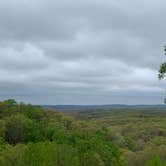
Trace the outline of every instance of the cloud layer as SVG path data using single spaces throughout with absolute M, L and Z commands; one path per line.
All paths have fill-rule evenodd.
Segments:
M 145 1 L 141 0 L 129 0 L 125 1 L 121 0 L 112 0 L 108 1 L 104 0 L 72 0 L 68 1 L 62 0 L 13 0 L 12 2 L 8 0 L 2 0 L 0 3 L 0 93 L 0 99 L 13 98 L 37 104 L 109 104 L 116 103 L 139 104 L 149 104 L 162 103 L 164 94 L 164 82 L 159 82 L 157 78 L 157 71 L 160 64 L 164 59 L 162 50 L 165 43 L 166 36 L 165 32 L 166 26 L 162 17 L 166 14 L 165 8 L 166 4 L 165 0 L 149 0 Z

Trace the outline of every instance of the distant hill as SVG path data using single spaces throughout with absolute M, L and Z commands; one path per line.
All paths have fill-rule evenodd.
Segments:
M 131 105 L 117 104 L 114 104 L 110 105 L 40 105 L 43 107 L 49 109 L 57 110 L 62 111 L 75 111 L 80 110 L 78 111 L 89 110 L 102 110 L 119 109 L 166 109 L 166 105 Z

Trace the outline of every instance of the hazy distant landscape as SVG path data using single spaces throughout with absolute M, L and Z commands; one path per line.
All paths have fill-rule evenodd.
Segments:
M 138 109 L 145 109 L 149 110 L 154 109 L 152 110 L 157 109 L 157 110 L 160 109 L 164 109 L 164 110 L 166 109 L 166 105 L 162 104 L 158 105 L 130 105 L 118 104 L 115 104 L 111 105 L 40 105 L 41 107 L 50 109 L 54 110 L 63 111 L 77 111 L 86 110 L 84 111 L 91 110 L 89 111 L 98 110 L 102 110 L 100 111 L 104 110 L 119 109 L 129 109 L 133 110 Z

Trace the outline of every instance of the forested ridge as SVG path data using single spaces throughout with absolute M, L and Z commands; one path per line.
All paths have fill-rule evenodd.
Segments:
M 19 103 L 12 99 L 11 99 L 0 102 L 0 166 L 126 166 L 166 166 L 166 113 L 152 114 L 148 114 L 136 112 L 135 113 L 127 112 L 119 112 L 100 111 L 92 112 L 64 113 L 56 111 L 52 111 L 38 106 L 33 106 L 29 104 Z

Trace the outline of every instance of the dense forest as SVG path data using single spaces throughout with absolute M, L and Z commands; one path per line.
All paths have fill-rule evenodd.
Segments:
M 19 103 L 12 99 L 11 99 L 0 102 L 0 166 L 166 166 L 166 110 L 160 110 L 105 110 L 69 112 L 65 113 L 51 110 L 37 106 L 33 106 L 29 104 Z

